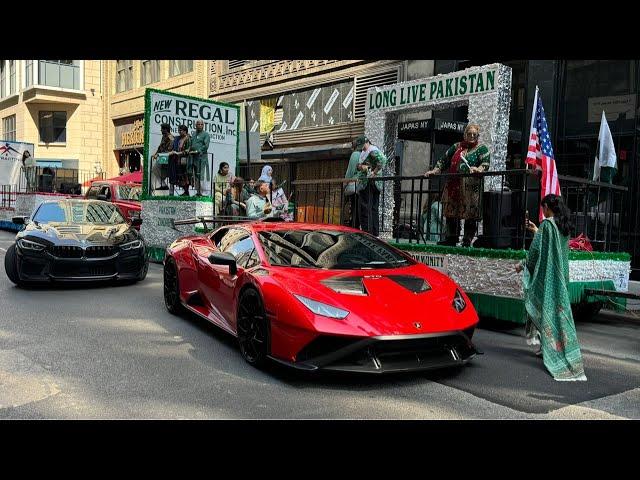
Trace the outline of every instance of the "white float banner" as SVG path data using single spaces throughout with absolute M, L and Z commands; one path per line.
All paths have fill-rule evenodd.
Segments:
M 179 137 L 178 129 L 179 125 L 185 125 L 190 135 L 194 135 L 197 121 L 202 120 L 204 124 L 204 131 L 210 135 L 210 142 L 208 150 L 208 168 L 204 167 L 201 173 L 201 192 L 203 196 L 211 196 L 212 182 L 221 162 L 229 163 L 229 170 L 232 174 L 236 171 L 238 139 L 238 107 L 169 93 L 150 91 L 150 97 L 148 129 L 149 129 L 146 165 L 148 172 L 149 183 L 147 193 L 151 191 L 154 196 L 168 195 L 166 190 L 156 190 L 160 184 L 159 169 L 154 169 L 152 164 L 151 157 L 157 150 L 162 138 L 161 124 L 166 123 L 170 125 L 172 134 L 175 138 Z

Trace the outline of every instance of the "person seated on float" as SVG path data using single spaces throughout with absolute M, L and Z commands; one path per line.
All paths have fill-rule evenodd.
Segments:
M 272 216 L 273 209 L 269 199 L 270 188 L 268 182 L 259 180 L 256 184 L 256 193 L 249 198 L 246 203 L 246 213 L 248 218 L 259 219 Z
M 223 214 L 229 216 L 246 216 L 247 211 L 247 207 L 246 203 L 250 196 L 243 188 L 244 180 L 239 177 L 235 177 L 232 184 L 231 188 L 227 190 L 223 210 Z

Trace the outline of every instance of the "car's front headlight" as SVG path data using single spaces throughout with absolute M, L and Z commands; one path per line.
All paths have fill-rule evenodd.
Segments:
M 25 250 L 32 251 L 41 251 L 45 249 L 45 246 L 39 243 L 24 239 L 20 239 L 17 243 L 20 248 Z
M 466 303 L 461 293 L 457 288 L 456 290 L 453 301 L 452 300 L 452 305 L 455 310 L 460 313 L 466 308 Z
M 348 311 L 304 297 L 300 295 L 293 295 L 302 303 L 312 312 L 315 314 L 331 318 L 340 319 L 344 319 L 349 313 Z
M 141 248 L 144 246 L 142 241 L 140 240 L 137 240 L 130 242 L 120 245 L 121 250 L 132 250 Z

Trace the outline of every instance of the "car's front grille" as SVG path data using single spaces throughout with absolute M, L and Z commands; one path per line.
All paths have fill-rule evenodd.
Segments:
M 53 246 L 49 248 L 49 252 L 54 256 L 60 258 L 82 258 L 83 254 L 83 248 L 76 246 Z
M 49 248 L 49 252 L 54 256 L 60 258 L 80 258 L 84 257 L 89 258 L 103 258 L 110 257 L 118 253 L 118 247 L 110 246 L 91 246 L 84 248 L 77 246 L 53 246 Z
M 57 277 L 67 278 L 72 277 L 94 277 L 109 276 L 115 274 L 115 265 L 93 265 L 89 263 L 84 263 L 77 265 L 55 264 L 53 275 Z

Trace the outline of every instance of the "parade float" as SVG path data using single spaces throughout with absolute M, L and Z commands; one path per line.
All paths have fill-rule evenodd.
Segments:
M 468 122 L 479 125 L 483 143 L 488 147 L 491 158 L 490 172 L 505 172 L 511 96 L 511 68 L 501 64 L 491 64 L 442 75 L 368 89 L 366 99 L 365 135 L 384 151 L 389 160 L 385 174 L 392 177 L 396 171 L 394 161 L 399 115 L 468 105 Z M 525 321 L 522 281 L 522 275 L 515 272 L 515 265 L 526 257 L 523 240 L 521 249 L 485 248 L 469 248 L 439 245 L 435 242 L 408 242 L 394 237 L 394 230 L 386 229 L 381 236 L 419 261 L 439 270 L 451 277 L 467 292 L 481 316 L 521 323 Z M 604 251 L 572 251 L 570 253 L 570 281 L 569 290 L 572 303 L 594 313 L 604 302 L 624 309 L 630 274 L 630 255 L 624 252 Z M 398 216 L 395 203 L 399 195 L 394 195 L 394 182 L 386 181 L 380 202 L 381 225 L 396 225 Z M 484 176 L 484 190 L 502 196 L 505 189 L 503 176 L 497 174 Z M 515 214 L 523 226 L 526 210 L 537 212 L 537 204 L 526 207 L 526 192 L 520 211 Z M 602 187 L 597 182 L 583 182 Z
M 227 162 L 231 173 L 236 171 L 239 141 L 239 106 L 152 89 L 146 89 L 145 100 L 144 167 L 142 205 L 142 221 L 141 231 L 149 247 L 151 261 L 163 262 L 166 247 L 177 238 L 194 232 L 194 225 L 180 225 L 180 220 L 201 217 L 214 217 L 215 205 L 221 201 L 214 193 L 214 178 L 221 162 Z M 178 137 L 178 127 L 185 124 L 190 134 L 195 131 L 197 121 L 203 121 L 203 131 L 207 133 L 210 141 L 207 151 L 207 160 L 200 172 L 200 178 L 194 179 L 200 182 L 201 195 L 197 196 L 192 184 L 185 189 L 175 186 L 172 196 L 167 184 L 169 163 L 172 161 L 169 156 L 160 154 L 157 158 L 153 158 L 162 139 L 161 124 L 168 124 L 174 137 Z M 178 167 L 184 169 L 185 165 Z

